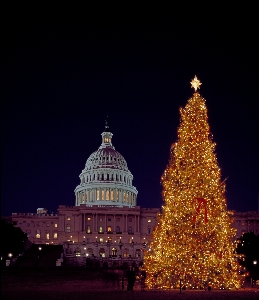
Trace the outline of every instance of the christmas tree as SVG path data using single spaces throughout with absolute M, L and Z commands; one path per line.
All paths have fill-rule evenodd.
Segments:
M 188 101 L 185 108 L 180 108 L 180 125 L 178 129 L 178 141 L 171 146 L 169 162 L 161 179 L 163 189 L 162 194 L 164 202 L 161 213 L 158 217 L 158 222 L 153 232 L 153 237 L 149 248 L 144 257 L 144 263 L 147 273 L 147 286 L 150 288 L 165 289 L 178 288 L 181 282 L 186 289 L 203 288 L 207 287 L 232 289 L 241 287 L 244 275 L 240 275 L 240 267 L 237 262 L 236 245 L 234 240 L 235 230 L 232 225 L 233 219 L 227 208 L 225 194 L 225 180 L 221 181 L 221 174 L 215 153 L 215 144 L 212 139 L 208 122 L 207 110 L 205 100 L 197 91 L 201 84 L 196 75 L 191 84 L 195 91 L 193 95 Z

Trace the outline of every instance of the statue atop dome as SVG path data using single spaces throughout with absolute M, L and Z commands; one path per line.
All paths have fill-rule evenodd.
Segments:
M 105 132 L 110 132 L 108 121 L 109 121 L 108 115 L 105 120 Z

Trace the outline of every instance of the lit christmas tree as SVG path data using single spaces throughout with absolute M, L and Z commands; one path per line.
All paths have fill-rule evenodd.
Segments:
M 158 223 L 153 232 L 153 237 L 149 250 L 145 253 L 144 263 L 147 273 L 147 287 L 152 288 L 165 289 L 178 288 L 181 280 L 184 287 L 188 289 L 202 288 L 206 287 L 231 289 L 241 287 L 244 275 L 240 275 L 241 268 L 237 262 L 236 245 L 234 240 L 235 230 L 232 226 L 233 219 L 227 209 L 225 195 L 225 182 L 221 180 L 221 173 L 214 150 L 215 146 L 210 132 L 205 101 L 197 91 L 201 84 L 196 75 L 191 84 L 195 91 L 193 95 L 188 101 L 185 108 L 180 108 L 181 121 L 178 130 L 178 141 L 171 146 L 169 162 L 161 179 L 163 190 L 162 194 L 164 202 L 161 213 L 158 217 Z

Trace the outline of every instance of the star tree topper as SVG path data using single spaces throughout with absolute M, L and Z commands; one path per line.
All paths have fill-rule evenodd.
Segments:
M 194 79 L 189 83 L 191 83 L 191 87 L 194 88 L 194 89 L 196 93 L 197 89 L 199 89 L 201 84 L 202 84 L 198 79 L 196 75 L 195 75 Z

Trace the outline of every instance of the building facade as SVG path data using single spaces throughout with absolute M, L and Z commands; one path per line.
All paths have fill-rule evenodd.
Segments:
M 64 244 L 64 255 L 68 258 L 72 258 L 76 257 L 76 261 L 82 264 L 87 258 L 92 259 L 111 260 L 115 263 L 122 263 L 128 260 L 133 260 L 137 263 L 143 259 L 143 252 L 147 248 L 151 238 L 152 231 L 156 223 L 156 218 L 160 208 L 142 208 L 137 205 L 137 189 L 132 185 L 133 177 L 123 156 L 116 150 L 112 144 L 112 134 L 106 121 L 105 130 L 102 134 L 102 142 L 98 150 L 91 154 L 87 160 L 84 168 L 79 176 L 80 180 L 80 184 L 75 188 L 75 206 L 69 206 L 59 205 L 57 214 L 48 214 L 46 209 L 40 207 L 36 213 L 12 213 L 12 219 L 27 235 L 30 241 L 35 244 Z
M 57 214 L 48 214 L 46 209 L 40 207 L 36 213 L 12 213 L 12 219 L 27 235 L 29 240 L 35 244 L 63 244 L 64 256 L 74 264 L 84 265 L 87 261 L 92 259 L 106 262 L 110 265 L 136 262 L 137 266 L 142 262 L 144 251 L 148 249 L 148 245 L 151 239 L 152 230 L 156 224 L 159 208 L 142 208 L 137 205 L 137 189 L 132 185 L 133 177 L 123 156 L 112 146 L 112 134 L 106 121 L 105 130 L 102 134 L 102 142 L 98 150 L 91 154 L 87 160 L 84 168 L 79 176 L 81 182 L 75 189 L 75 206 L 69 206 L 59 205 Z M 234 212 L 235 226 L 237 230 L 237 238 L 246 232 L 253 232 L 259 235 L 259 212 L 252 212 L 242 213 Z

